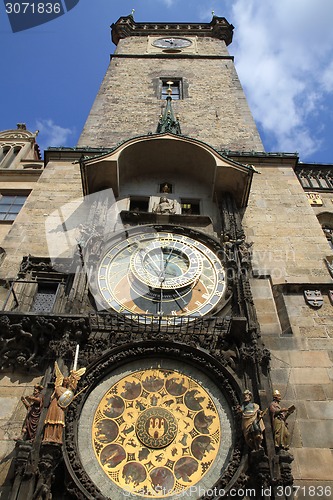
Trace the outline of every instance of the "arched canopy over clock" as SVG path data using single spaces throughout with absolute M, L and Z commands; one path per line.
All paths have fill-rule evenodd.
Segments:
M 212 196 L 219 198 L 223 193 L 228 192 L 232 194 L 238 207 L 246 206 L 250 190 L 253 175 L 255 171 L 251 166 L 234 161 L 218 152 L 208 145 L 198 140 L 167 133 L 147 136 L 131 139 L 116 148 L 111 153 L 89 159 L 83 159 L 81 163 L 81 171 L 84 195 L 90 194 L 112 187 L 115 197 L 119 196 L 121 187 L 140 173 L 140 179 L 147 178 L 156 173 L 156 165 L 165 177 L 180 176 L 185 179 L 190 178 L 208 187 Z

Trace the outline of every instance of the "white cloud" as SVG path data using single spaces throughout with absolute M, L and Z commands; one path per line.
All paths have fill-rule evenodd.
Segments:
M 333 92 L 333 31 L 331 27 L 333 16 L 333 2 L 329 0 L 278 0 L 266 0 L 262 3 L 255 0 L 235 0 L 232 10 L 232 21 L 236 26 L 233 48 L 237 70 L 247 95 L 253 115 L 266 136 L 271 138 L 268 149 L 279 151 L 299 151 L 304 158 L 319 149 L 321 142 L 318 129 L 315 137 L 310 122 L 321 110 L 328 92 Z
M 333 92 L 333 60 L 331 60 L 323 70 L 322 72 L 321 83 L 324 90 L 328 92 Z
M 54 123 L 53 119 L 41 119 L 36 121 L 36 126 L 39 131 L 38 142 L 41 149 L 45 149 L 48 147 L 57 147 L 64 146 L 68 145 L 69 137 L 74 134 L 74 130 L 68 128 L 62 127 Z

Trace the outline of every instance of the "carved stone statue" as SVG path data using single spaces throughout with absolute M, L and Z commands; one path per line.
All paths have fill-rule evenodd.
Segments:
M 245 390 L 243 394 L 244 399 L 242 405 L 238 407 L 238 411 L 242 414 L 242 428 L 245 441 L 250 448 L 254 450 L 258 450 L 262 448 L 263 432 L 265 428 L 264 423 L 262 419 L 264 413 L 260 409 L 259 405 L 253 402 L 252 401 L 252 394 L 249 390 Z
M 169 199 L 165 197 L 161 197 L 159 203 L 153 207 L 153 213 L 162 214 L 175 214 L 176 210 L 174 201 Z
M 247 265 L 250 263 L 252 256 L 252 252 L 251 248 L 253 243 L 246 242 L 244 238 L 240 238 L 236 240 L 230 238 L 229 235 L 224 235 L 224 245 L 228 254 L 230 259 L 234 259 L 236 250 L 238 249 L 238 253 L 240 261 L 243 265 Z
M 43 397 L 41 393 L 43 389 L 43 385 L 36 384 L 34 387 L 33 394 L 31 395 L 21 397 L 21 400 L 27 410 L 27 414 L 22 428 L 23 436 L 26 440 L 31 440 L 32 442 L 35 438 L 37 429 L 43 406 Z
M 283 408 L 280 403 L 281 401 L 281 393 L 276 389 L 273 393 L 273 400 L 269 408 L 271 417 L 274 436 L 274 441 L 276 449 L 283 449 L 288 450 L 290 443 L 290 433 L 288 429 L 287 419 L 296 409 L 294 405 L 292 405 L 288 408 Z
M 56 375 L 55 388 L 51 398 L 50 404 L 44 424 L 44 433 L 43 442 L 52 442 L 62 444 L 63 432 L 65 424 L 65 410 L 73 400 L 78 381 L 85 372 L 86 368 L 82 368 L 76 371 L 72 370 L 70 373 L 69 377 L 64 377 L 58 366 L 57 362 L 55 362 L 55 371 Z

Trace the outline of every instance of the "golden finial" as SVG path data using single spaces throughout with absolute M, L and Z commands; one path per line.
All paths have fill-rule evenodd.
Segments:
M 173 85 L 174 82 L 172 81 L 167 81 L 167 83 L 166 81 L 167 85 L 169 85 L 169 88 L 167 90 L 168 95 L 171 95 L 172 94 L 172 90 L 171 85 Z

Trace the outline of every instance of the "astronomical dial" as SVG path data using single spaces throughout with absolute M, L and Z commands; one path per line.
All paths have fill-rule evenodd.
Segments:
M 191 44 L 192 46 L 192 41 L 188 39 L 184 38 L 162 38 L 155 40 L 152 44 L 153 46 L 166 49 L 177 49 L 189 47 Z
M 233 385 L 223 383 L 224 377 L 219 377 L 216 386 L 215 371 L 206 375 L 199 366 L 208 357 L 199 352 L 189 365 L 184 356 L 174 359 L 162 355 L 153 358 L 140 347 L 129 346 L 121 352 L 123 361 L 130 351 L 130 361 L 106 372 L 96 367 L 100 377 L 85 399 L 77 423 L 78 452 L 72 455 L 74 460 L 80 462 L 88 477 L 83 484 L 90 486 L 91 498 L 104 498 L 136 500 L 162 498 L 166 500 L 196 500 L 215 486 L 228 468 L 226 479 L 230 481 L 230 463 L 235 464 L 233 449 L 237 435 L 232 412 L 223 390 L 233 391 Z M 107 366 L 114 367 L 114 356 L 107 354 Z M 98 488 L 99 494 L 93 496 L 94 486 Z M 184 352 L 193 354 L 194 350 L 185 348 Z M 205 370 L 211 371 L 211 366 L 204 366 Z M 173 349 L 179 355 L 179 346 Z M 135 359 L 136 352 L 142 353 Z M 81 466 L 79 472 L 82 478 Z
M 152 288 L 174 289 L 183 287 L 191 284 L 197 280 L 202 272 L 202 259 L 200 253 L 188 245 L 184 245 L 181 241 L 175 240 L 171 240 L 165 245 L 161 247 L 161 243 L 158 238 L 142 248 L 139 247 L 131 259 L 131 268 L 134 275 L 142 282 Z
M 186 235 L 163 231 L 157 231 L 152 227 L 145 230 L 139 230 L 110 247 L 101 260 L 98 272 L 98 290 L 105 308 L 110 308 L 120 312 L 137 315 L 156 315 L 165 319 L 169 316 L 186 316 L 190 319 L 207 314 L 214 309 L 225 294 L 226 285 L 224 269 L 220 260 L 208 246 Z
M 184 493 L 196 484 L 214 468 L 214 463 L 220 456 L 222 438 L 224 447 L 227 440 L 221 432 L 220 415 L 211 396 L 200 384 L 190 377 L 172 370 L 153 369 L 139 371 L 127 375 L 112 386 L 100 401 L 94 416 L 92 431 L 92 445 L 98 464 L 110 482 L 128 492 L 134 497 L 162 498 Z

